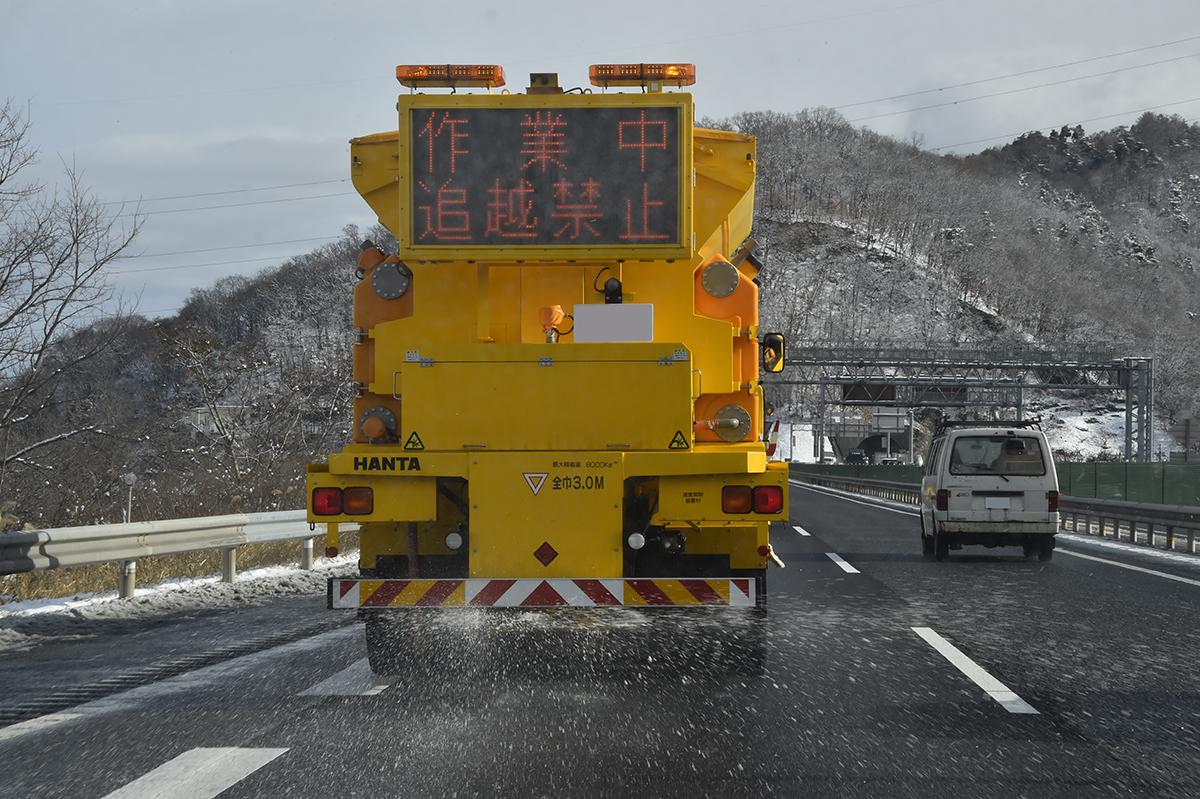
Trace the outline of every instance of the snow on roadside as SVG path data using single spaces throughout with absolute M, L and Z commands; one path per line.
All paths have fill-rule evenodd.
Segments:
M 1106 549 L 1125 554 L 1145 556 L 1195 568 L 1200 568 L 1200 557 L 1194 554 L 1123 542 L 1119 542 L 1094 535 L 1067 533 L 1060 532 L 1056 537 L 1063 542 L 1088 546 L 1100 549 Z
M 94 634 L 92 626 L 102 622 L 106 630 L 138 629 L 148 620 L 175 614 L 259 604 L 284 596 L 325 593 L 327 577 L 357 572 L 357 551 L 329 559 L 319 559 L 312 571 L 301 570 L 297 565 L 264 567 L 239 573 L 234 583 L 224 584 L 218 576 L 180 579 L 139 587 L 132 599 L 122 601 L 115 591 L 77 594 L 70 597 L 19 601 L 0 605 L 0 653 L 28 649 L 48 639 L 81 638 Z

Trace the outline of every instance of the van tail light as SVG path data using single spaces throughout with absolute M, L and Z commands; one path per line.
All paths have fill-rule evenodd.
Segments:
M 937 490 L 936 497 L 936 510 L 940 511 L 944 511 L 948 510 L 950 492 L 946 489 Z
M 339 487 L 319 487 L 312 490 L 311 507 L 314 515 L 338 515 L 342 513 L 343 505 L 343 490 Z
M 758 486 L 753 489 L 753 509 L 756 513 L 765 514 L 773 514 L 781 512 L 783 508 L 783 491 L 781 486 Z
M 368 515 L 373 513 L 373 489 L 369 487 L 350 487 L 343 490 L 343 513 L 350 515 Z
M 743 485 L 727 485 L 722 488 L 722 511 L 727 514 L 742 513 L 750 513 L 753 503 L 751 486 Z
M 1060 496 L 1058 490 L 1051 490 L 1046 493 L 1049 512 L 1057 512 L 1059 509 L 1059 500 Z

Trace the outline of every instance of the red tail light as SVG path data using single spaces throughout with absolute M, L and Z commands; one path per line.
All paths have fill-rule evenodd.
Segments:
M 722 509 L 724 513 L 749 513 L 752 508 L 752 490 L 750 486 L 736 485 L 727 485 L 722 488 Z
M 319 487 L 312 490 L 312 511 L 314 515 L 338 515 L 342 513 L 343 505 L 343 493 L 340 487 Z
M 1059 508 L 1059 492 L 1056 490 L 1051 490 L 1046 493 L 1048 504 L 1048 511 L 1053 512 L 1057 512 Z
M 753 508 L 756 513 L 767 514 L 779 513 L 783 508 L 783 492 L 781 486 L 758 486 L 753 489 Z
M 939 511 L 944 511 L 948 510 L 948 506 L 950 494 L 947 489 L 942 489 L 937 491 L 936 498 L 936 509 Z
M 348 515 L 370 515 L 373 511 L 373 489 L 369 487 L 350 487 L 343 490 L 343 512 Z

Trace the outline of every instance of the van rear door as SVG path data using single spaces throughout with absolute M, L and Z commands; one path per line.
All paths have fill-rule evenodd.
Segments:
M 1049 455 L 1040 437 L 1007 432 L 998 434 L 968 433 L 955 437 L 952 442 L 945 486 L 950 489 L 949 510 L 953 519 L 955 512 L 968 512 L 971 519 L 994 521 L 1032 521 L 1040 519 L 1048 512 L 1047 491 L 1053 487 L 1054 479 L 1050 472 Z

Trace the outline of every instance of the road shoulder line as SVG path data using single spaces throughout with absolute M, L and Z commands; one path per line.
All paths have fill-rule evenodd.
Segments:
M 902 509 L 885 504 L 886 500 L 881 500 L 877 502 L 871 502 L 855 498 L 860 495 L 854 495 L 834 489 L 830 489 L 823 487 L 818 487 L 796 481 L 789 480 L 790 484 L 795 487 L 807 490 L 874 508 L 912 516 L 920 516 L 919 511 Z
M 1135 565 L 1081 553 L 1060 547 L 1057 552 L 1070 556 L 1147 574 L 1191 585 L 1200 587 L 1200 580 L 1188 578 Z

